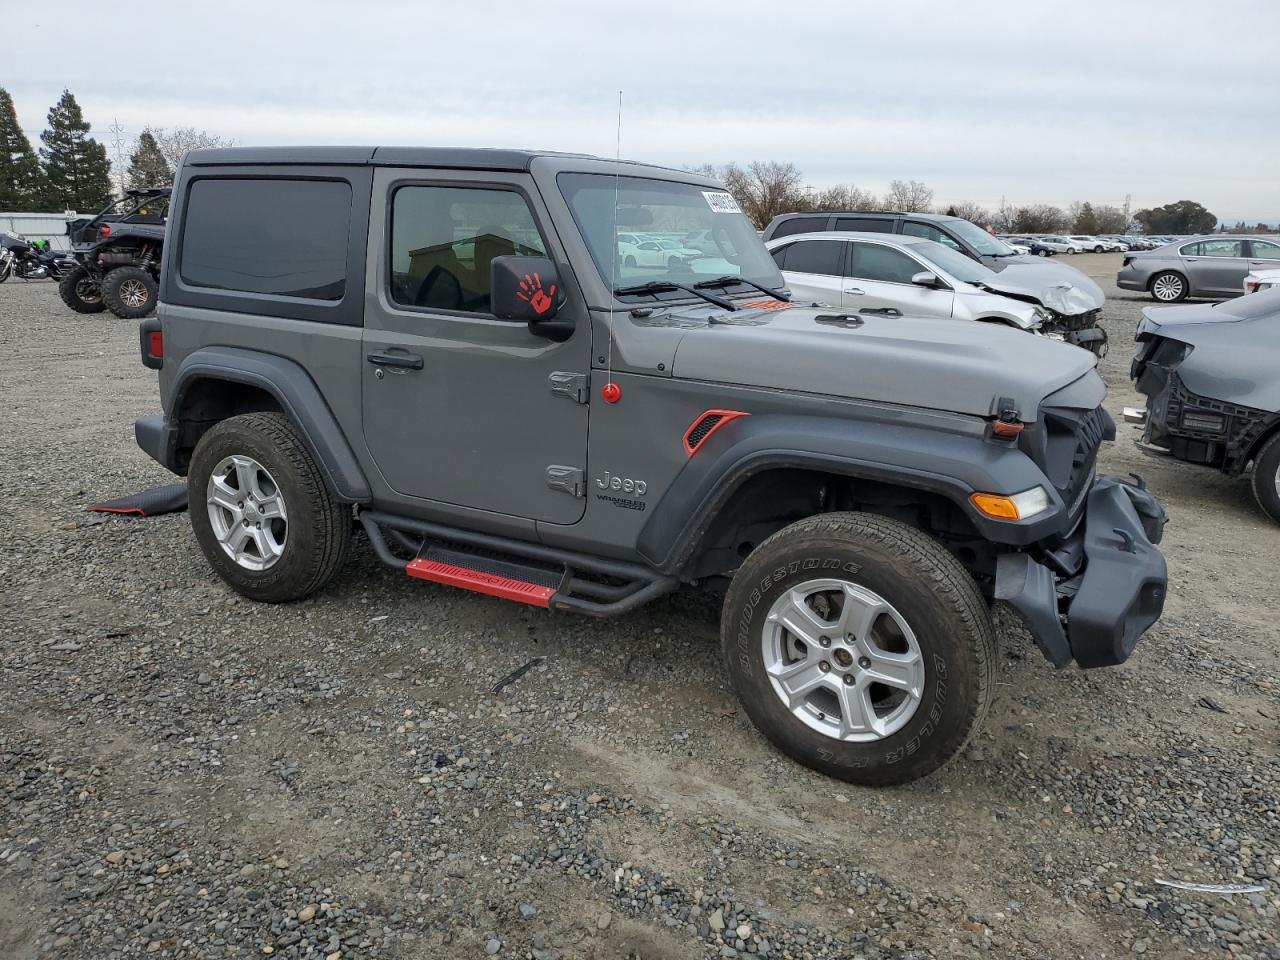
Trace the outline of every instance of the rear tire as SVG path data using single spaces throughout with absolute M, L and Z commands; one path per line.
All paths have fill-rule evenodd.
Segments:
M 1149 287 L 1149 291 L 1153 299 L 1162 303 L 1173 303 L 1186 299 L 1189 293 L 1189 284 L 1185 276 L 1175 271 L 1164 271 L 1153 276 Z
M 122 266 L 109 271 L 101 284 L 102 298 L 112 313 L 123 319 L 140 319 L 150 314 L 155 309 L 158 285 L 148 270 L 135 266 Z
M 352 520 L 350 508 L 336 500 L 296 428 L 285 415 L 277 413 L 254 413 L 228 418 L 208 430 L 198 442 L 191 461 L 188 481 L 190 518 L 197 541 L 214 571 L 237 592 L 256 601 L 275 603 L 301 599 L 323 588 L 345 562 L 351 542 Z M 279 503 L 277 510 L 259 509 L 273 500 Z
M 1272 521 L 1280 524 L 1280 433 L 1276 433 L 1265 443 L 1255 458 L 1252 485 L 1255 497 L 1259 505 Z
M 863 513 L 835 513 L 804 519 L 776 533 L 753 551 L 734 577 L 722 612 L 722 642 L 727 668 L 747 715 L 776 746 L 800 763 L 839 779 L 869 786 L 900 784 L 928 775 L 960 751 L 984 717 L 994 690 L 997 641 L 989 612 L 970 576 L 950 553 L 928 535 L 895 520 Z
M 76 267 L 59 281 L 59 294 L 64 303 L 74 311 L 83 314 L 93 314 L 102 312 L 106 307 L 99 285 L 90 277 L 85 267 Z

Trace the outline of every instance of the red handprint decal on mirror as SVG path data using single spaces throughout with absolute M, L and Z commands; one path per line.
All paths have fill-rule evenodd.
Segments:
M 556 287 L 553 283 L 547 291 L 543 289 L 539 274 L 533 273 L 532 275 L 526 274 L 520 282 L 517 296 L 530 304 L 536 314 L 540 315 L 546 313 L 552 305 Z

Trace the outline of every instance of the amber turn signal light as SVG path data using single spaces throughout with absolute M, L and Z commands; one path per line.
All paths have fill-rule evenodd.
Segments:
M 987 517 L 1000 520 L 1022 520 L 1042 513 L 1052 505 L 1046 490 L 1040 487 L 1033 488 L 1011 496 L 978 492 L 972 493 L 969 497 L 969 501 L 978 512 Z

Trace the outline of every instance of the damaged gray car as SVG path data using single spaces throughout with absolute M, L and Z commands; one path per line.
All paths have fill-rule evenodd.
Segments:
M 1139 391 L 1148 397 L 1145 409 L 1126 408 L 1125 419 L 1145 426 L 1140 446 L 1147 453 L 1214 467 L 1231 476 L 1240 476 L 1253 464 L 1252 486 L 1258 503 L 1270 518 L 1280 524 L 1280 375 L 1280 290 L 1261 292 L 1223 303 L 1146 309 L 1136 335 L 1138 346 L 1130 371 Z
M 1001 323 L 1064 341 L 1104 355 L 1107 341 L 1106 332 L 1098 325 L 1104 297 L 1096 283 L 1077 271 L 1073 277 L 1043 262 L 1010 263 L 998 272 L 941 243 L 919 237 L 863 232 L 834 231 L 781 237 L 766 244 L 795 295 L 850 312 L 891 316 L 921 316 Z

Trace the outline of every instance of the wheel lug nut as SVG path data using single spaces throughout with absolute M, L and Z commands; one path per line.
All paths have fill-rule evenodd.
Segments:
M 820 645 L 824 648 L 830 647 L 831 643 L 830 637 L 822 636 L 819 640 Z
M 871 662 L 869 658 L 864 657 L 859 659 L 859 665 L 862 669 L 866 669 L 871 666 Z
M 845 674 L 843 678 L 843 682 L 847 685 L 852 685 L 855 683 L 855 679 L 852 674 Z
M 824 673 L 829 672 L 831 668 L 829 663 L 823 660 L 819 665 L 820 671 Z

